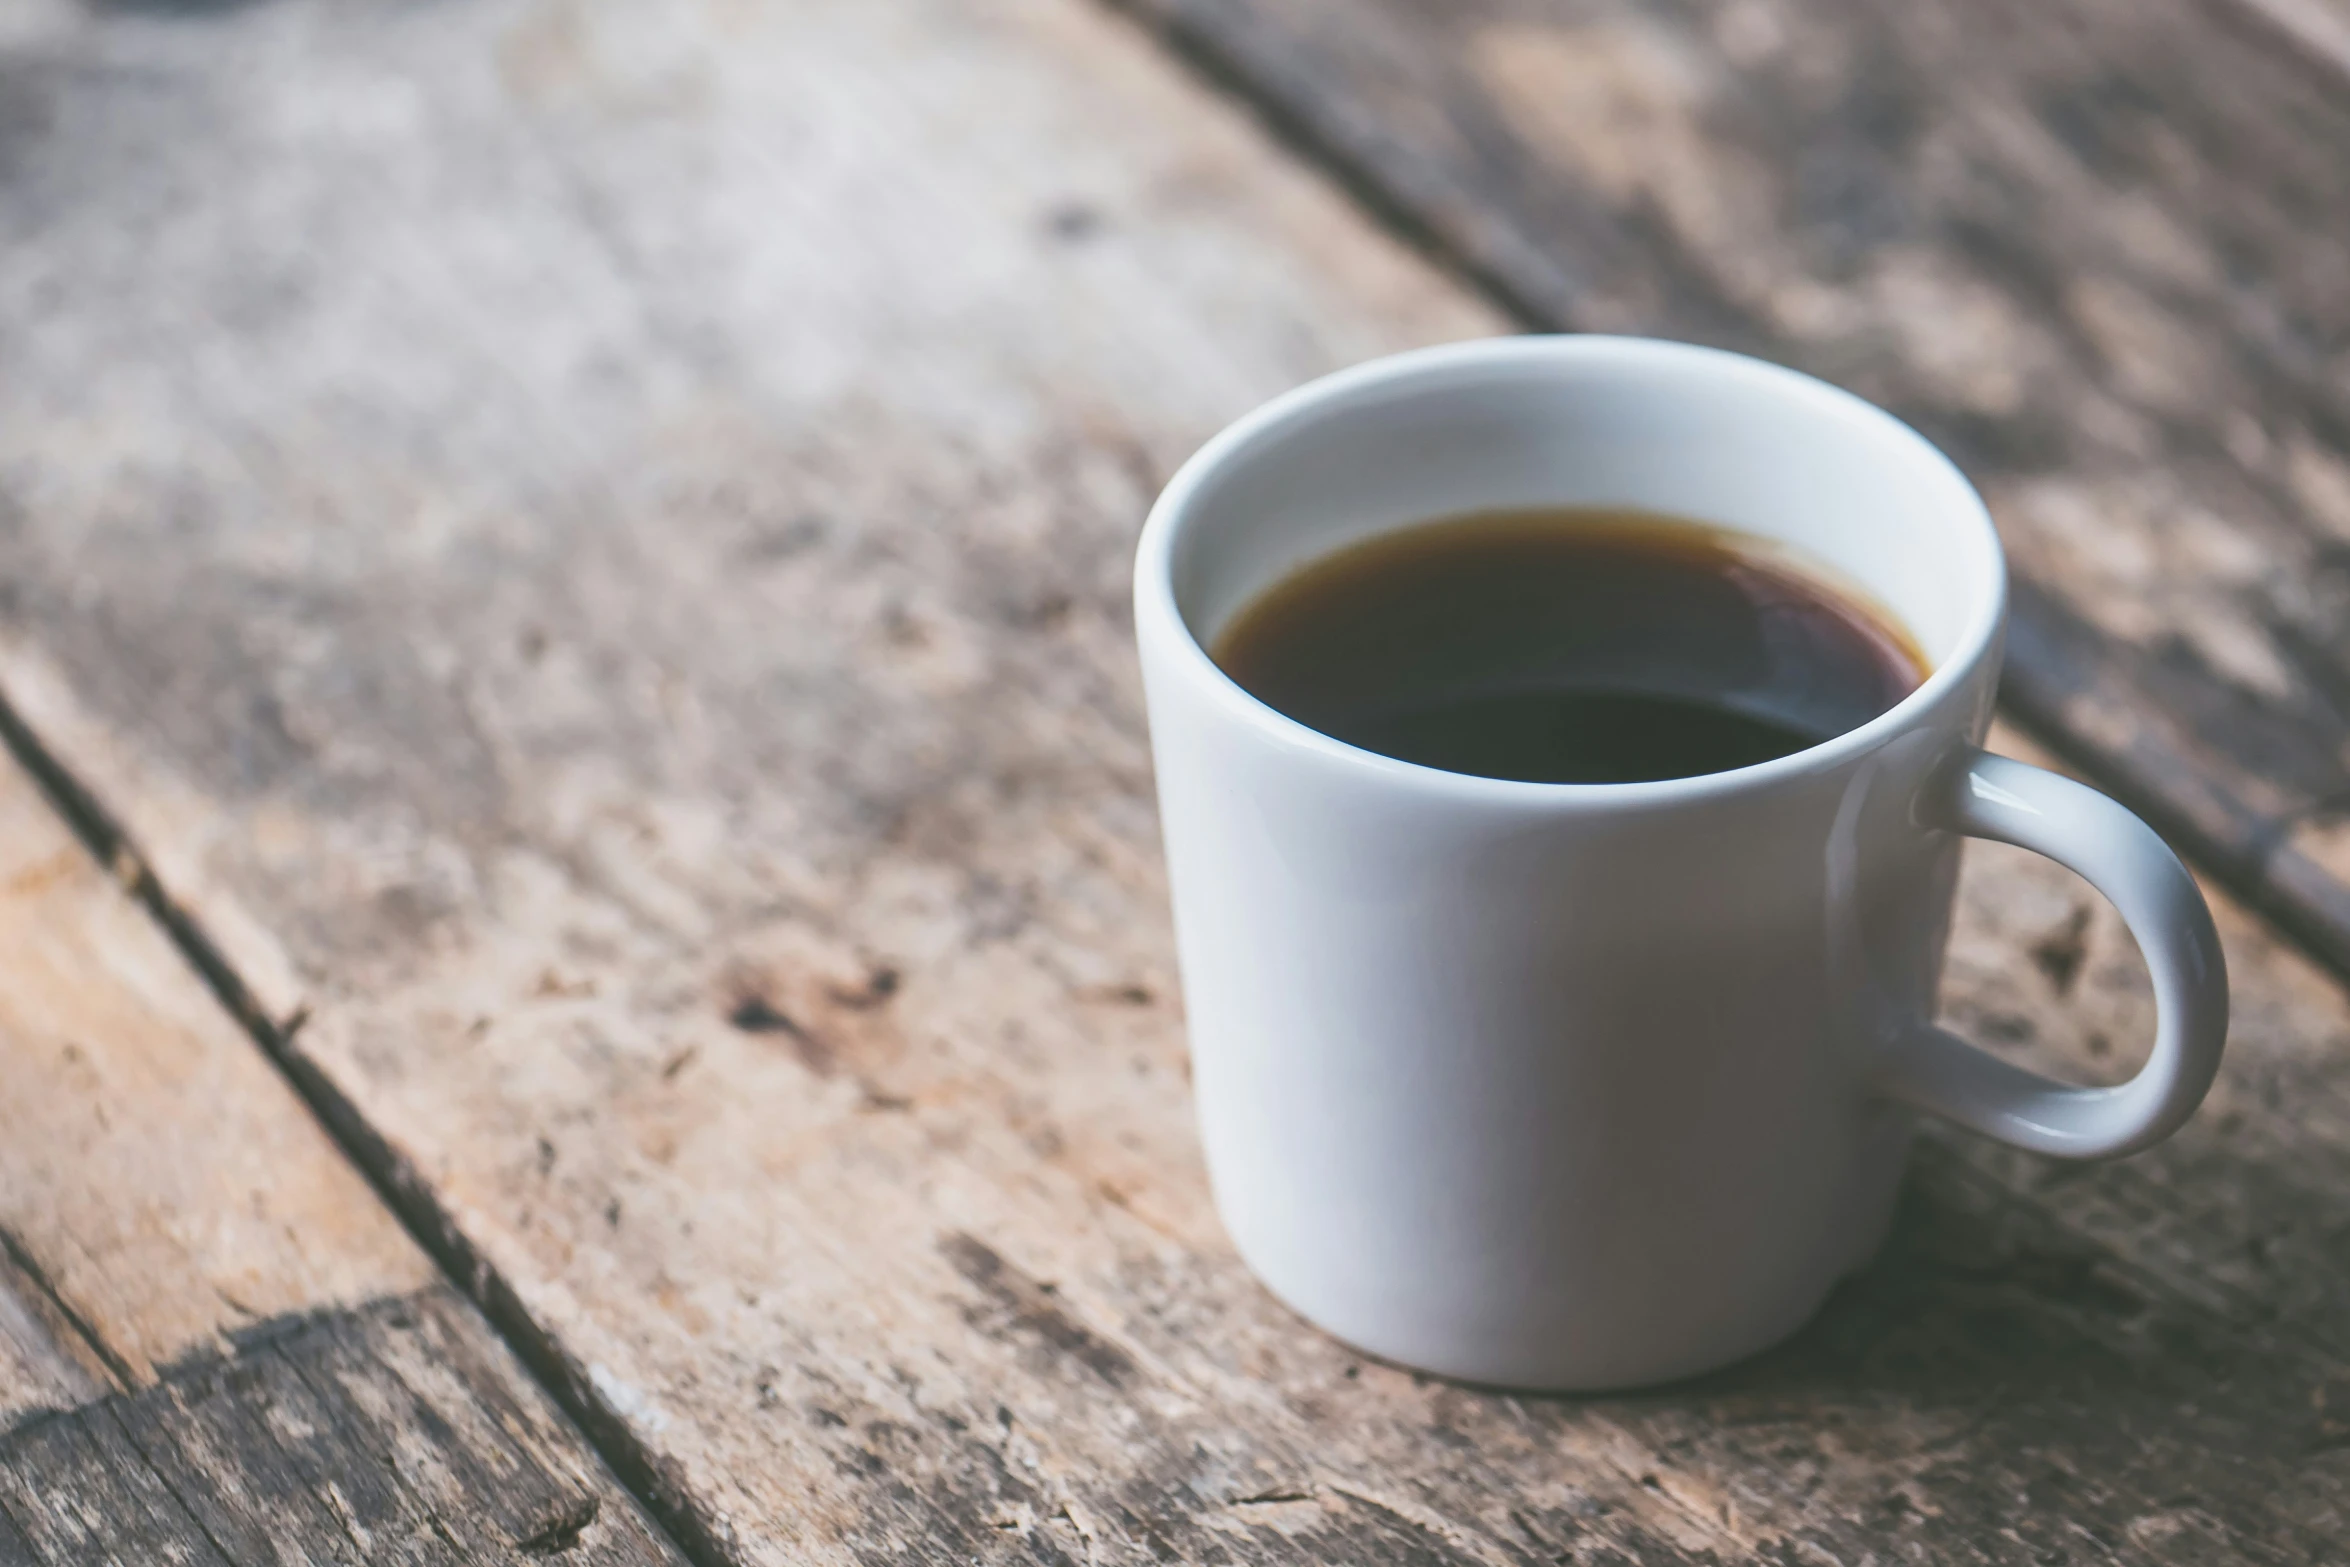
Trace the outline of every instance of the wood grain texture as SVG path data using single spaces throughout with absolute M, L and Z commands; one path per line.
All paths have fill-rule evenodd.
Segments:
M 102 1396 L 120 1385 L 89 1336 L 47 1284 L 31 1261 L 18 1245 L 0 1266 L 0 1426 L 37 1412 L 74 1407 Z
M 590 1449 L 432 1266 L 153 921 L 90 855 L 22 769 L 0 756 L 0 1376 L 0 1560 L 234 1562 L 515 1561 L 576 1550 L 573 1560 L 651 1563 L 674 1560 Z
M 0 757 L 0 1032 L 8 1068 L 0 1073 L 0 1222 L 25 1301 L 71 1324 L 52 1340 L 85 1342 L 110 1383 L 143 1386 L 166 1363 L 220 1347 L 239 1325 L 416 1289 L 433 1277 L 430 1265 L 148 918 L 94 860 L 16 764 Z
M 379 1137 L 384 1177 L 471 1259 L 468 1283 L 525 1318 L 580 1404 L 706 1556 L 736 1562 L 2322 1562 L 2350 1528 L 2350 1006 L 2311 966 L 2223 907 L 2240 1014 L 2212 1106 L 2175 1142 L 2123 1166 L 2077 1171 L 1932 1135 L 1889 1251 L 1788 1348 L 1707 1382 L 1606 1400 L 1514 1399 L 1368 1365 L 1289 1318 L 1237 1266 L 1210 1212 L 1193 1141 L 1124 581 L 1140 511 L 1173 460 L 1257 397 L 1349 358 L 1496 324 L 1118 22 L 1075 3 L 742 6 L 495 0 L 433 7 L 248 6 L 188 20 L 115 13 L 19 43 L 8 67 L 45 105 L 0 186 L 0 350 L 26 371 L 0 383 L 8 692 L 36 731 L 137 832 L 166 881 L 276 1017 L 307 1016 L 284 1047 Z M 2118 1073 L 2148 1030 L 2146 985 L 2111 915 L 2041 862 L 1992 853 L 1971 868 L 1949 991 L 1958 1024 L 2043 1066 Z
M 0 1558 L 67 1567 L 102 1561 L 198 1563 L 245 1567 L 378 1563 L 640 1564 L 673 1561 L 614 1490 L 507 1357 L 485 1350 L 477 1313 L 442 1284 L 408 1297 L 278 1322 L 240 1335 L 230 1350 L 175 1366 L 142 1390 L 38 1419 L 0 1437 Z
M 2007 691 L 2012 707 L 2348 974 L 2350 884 L 2339 861 L 2304 852 L 2302 834 L 2335 831 L 2350 806 L 2350 620 L 2344 550 L 2350 531 L 2350 73 L 2316 68 L 2230 0 L 1928 0 L 1472 0 L 1131 0 L 1127 2 L 1531 323 L 1709 340 L 1808 368 L 1894 408 L 1952 453 L 1985 489 L 2019 572 Z M 2279 0 L 2262 13 L 2314 49 L 2342 26 L 2339 8 Z

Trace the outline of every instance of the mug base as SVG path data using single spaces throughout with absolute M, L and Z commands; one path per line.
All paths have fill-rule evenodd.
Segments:
M 1816 1316 L 1836 1284 L 1867 1265 L 1866 1255 L 1795 1308 L 1757 1320 L 1752 1330 L 1704 1344 L 1672 1350 L 1624 1353 L 1596 1352 L 1589 1348 L 1535 1356 L 1398 1338 L 1365 1325 L 1355 1327 L 1311 1310 L 1251 1267 L 1260 1284 L 1281 1304 L 1315 1330 L 1375 1362 L 1473 1387 L 1505 1392 L 1584 1395 L 1630 1391 L 1681 1382 L 1729 1368 L 1773 1348 L 1795 1335 Z

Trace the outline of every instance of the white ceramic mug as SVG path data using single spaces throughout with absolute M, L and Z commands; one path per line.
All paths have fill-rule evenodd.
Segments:
M 1238 421 L 1183 466 L 1155 506 L 1138 549 L 1136 611 L 1205 1151 L 1219 1209 L 1244 1258 L 1279 1297 L 1335 1335 L 1384 1358 L 1475 1382 L 1583 1390 L 1675 1378 L 1734 1360 L 1789 1334 L 1882 1239 L 1916 1109 L 2048 1155 L 2094 1159 L 2148 1147 L 2192 1114 L 2216 1072 L 2226 1027 L 2226 982 L 2213 924 L 2190 875 L 2140 820 L 2081 784 L 1979 750 L 1992 710 L 2005 615 L 2005 562 L 1984 505 L 1948 459 L 1895 418 L 1822 382 L 1734 354 L 1641 339 L 1534 337 L 1467 343 L 1389 358 L 1309 384 Z M 1807 750 L 1736 771 L 1644 784 L 1554 785 L 1460 775 L 1371 754 L 1306 728 L 1246 694 L 1203 651 L 1235 611 L 1295 566 L 1368 535 L 1446 514 L 1549 503 L 1629 506 L 1694 517 L 1790 544 L 1860 584 L 1904 621 L 1933 664 L 1921 688 L 1880 717 Z M 2118 1088 L 2062 1086 L 1999 1061 L 1933 1024 L 1963 836 L 2020 843 L 2081 873 L 2119 908 L 2150 964 L 2160 1019 L 2146 1066 Z

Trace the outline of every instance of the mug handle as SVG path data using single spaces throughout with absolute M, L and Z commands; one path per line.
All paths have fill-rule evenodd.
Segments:
M 2017 1147 L 2067 1158 L 2098 1160 L 2137 1152 L 2169 1136 L 2195 1111 L 2217 1073 L 2227 1027 L 2228 999 L 2224 960 L 2210 913 L 2191 875 L 2151 828 L 2114 801 L 2072 780 L 2009 758 L 1977 751 L 1955 775 L 1928 824 L 2033 850 L 2080 874 L 2115 906 L 2135 938 L 2150 969 L 2157 1006 L 2156 1037 L 2150 1056 L 2134 1078 L 2117 1086 L 2090 1088 L 2063 1084 L 2012 1065 L 1931 1024 L 1894 1045 L 1881 1060 L 1877 1086 L 1883 1095 Z

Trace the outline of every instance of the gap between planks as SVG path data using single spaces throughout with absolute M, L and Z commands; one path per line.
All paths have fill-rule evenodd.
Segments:
M 587 1372 L 532 1319 L 503 1275 L 475 1248 L 424 1178 L 399 1156 L 317 1065 L 288 1047 L 306 1018 L 302 1011 L 274 1019 L 193 916 L 172 897 L 141 848 L 113 812 L 43 744 L 4 692 L 0 692 L 0 740 L 95 857 L 160 927 L 380 1199 L 455 1288 L 471 1300 L 545 1393 L 579 1429 L 609 1469 L 693 1567 L 733 1567 L 733 1555 L 651 1454 L 588 1386 Z M 138 1379 L 55 1291 L 14 1238 L 0 1231 L 0 1245 L 9 1263 L 112 1379 L 118 1392 L 136 1388 Z
M 1528 235 L 1488 195 L 1455 187 L 1444 164 L 1390 129 L 1381 106 L 1367 108 L 1316 78 L 1313 51 L 1279 35 L 1279 6 L 1189 4 L 1181 0 L 1093 0 L 1159 43 L 1198 79 L 1248 113 L 1278 144 L 1343 190 L 1384 229 L 1526 331 L 1577 331 L 1578 304 L 1535 234 Z M 2067 708 L 2077 671 L 2058 659 L 2044 670 L 2016 645 L 2105 639 L 2060 595 L 2018 578 L 2010 650 L 2000 696 L 2001 716 L 2135 813 L 2302 952 L 2350 983 L 2350 862 L 2336 844 L 2350 792 L 2339 789 L 2291 802 L 2246 828 L 2227 811 L 2253 812 L 2224 782 L 2195 777 L 2174 788 L 2169 765 L 2134 768 L 2123 751 L 2107 752 Z M 2215 25 L 2250 33 L 2259 50 L 2337 89 L 2350 83 L 2350 0 L 2202 0 Z M 1688 336 L 1669 321 L 1657 330 Z
M 1039 1303 L 1023 1294 L 1019 1299 L 1015 1299 L 1015 1310 L 1012 1315 L 1023 1320 L 1030 1318 L 1035 1318 L 1048 1326 L 1048 1337 L 1052 1334 L 1067 1334 L 1069 1327 L 1057 1324 L 1062 1322 L 1062 1318 L 1054 1318 L 1047 1313 Z M 401 1169 L 389 1162 L 391 1157 L 387 1150 L 377 1163 L 369 1163 L 369 1158 L 363 1154 L 357 1156 L 362 1164 L 362 1168 L 367 1168 L 372 1175 L 378 1175 L 378 1163 L 381 1163 L 382 1177 L 387 1182 L 396 1177 L 408 1177 L 412 1173 Z M 273 1036 L 263 1036 L 260 1041 L 273 1053 L 273 1057 L 283 1057 L 288 1054 L 297 1057 L 302 1054 L 290 1046 L 291 1042 L 280 1030 Z M 463 1236 L 457 1236 L 451 1239 L 451 1245 L 457 1248 L 458 1266 L 450 1271 L 458 1271 L 458 1276 L 467 1283 L 469 1287 L 481 1287 L 484 1291 L 489 1285 L 489 1280 L 475 1280 L 462 1271 L 463 1267 L 463 1260 L 470 1254 L 463 1244 Z M 448 1214 L 433 1205 L 429 1193 L 422 1193 L 418 1198 L 418 1202 L 424 1215 L 428 1215 L 429 1222 L 439 1222 L 439 1224 L 447 1224 Z M 294 1076 L 295 1085 L 306 1097 L 310 1097 L 306 1083 L 301 1076 L 296 1076 L 296 1067 L 284 1067 L 284 1062 L 280 1062 L 280 1068 L 289 1070 L 289 1076 Z M 400 1194 L 393 1190 L 390 1196 L 395 1196 L 395 1208 L 401 1212 L 405 1220 L 412 1216 L 407 1205 L 400 1204 Z M 160 902 L 160 907 L 167 909 L 172 906 L 172 900 L 164 896 L 164 890 L 158 887 L 154 894 Z M 320 1114 L 329 1118 L 329 1125 L 334 1125 L 334 1116 L 331 1116 L 331 1109 L 321 1109 Z M 499 1317 L 497 1322 L 501 1324 L 501 1332 L 508 1332 L 508 1320 Z M 1049 1285 L 1036 1285 L 1036 1294 L 1041 1294 Z M 557 1385 L 557 1398 L 562 1398 L 565 1389 Z M 361 1124 L 357 1130 L 363 1138 L 367 1129 Z M 435 1255 L 442 1258 L 442 1254 L 435 1246 Z M 134 856 L 134 865 L 144 865 Z M 611 1450 L 606 1450 L 606 1457 L 612 1458 Z M 1079 1532 L 1083 1533 L 1082 1525 L 1071 1525 L 1079 1528 Z M 444 1266 L 449 1266 L 449 1259 L 444 1259 Z M 529 1330 L 529 1323 L 524 1323 L 524 1330 Z M 164 834 L 157 834 L 157 842 L 161 839 Z M 235 980 L 235 975 L 228 975 L 231 980 Z M 590 1426 L 590 1431 L 595 1431 L 595 1426 Z M 197 929 L 197 937 L 203 934 Z M 181 890 L 186 894 L 186 885 Z M 597 1403 L 597 1400 L 590 1400 L 590 1403 Z M 571 1407 L 568 1402 L 565 1407 Z M 344 1111 L 349 1111 L 347 1106 Z M 430 1243 L 430 1235 L 427 1242 Z

